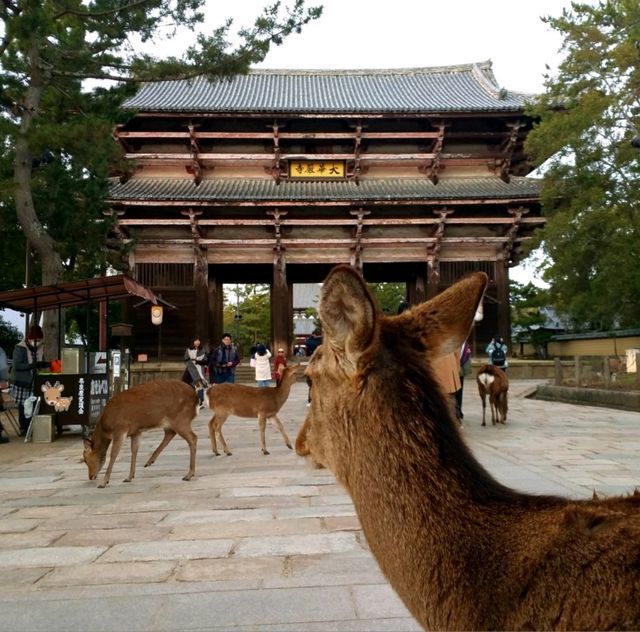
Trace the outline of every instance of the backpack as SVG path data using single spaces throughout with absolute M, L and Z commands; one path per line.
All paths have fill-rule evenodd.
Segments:
M 492 365 L 499 367 L 504 366 L 506 359 L 506 355 L 503 347 L 497 345 L 491 353 L 491 361 Z

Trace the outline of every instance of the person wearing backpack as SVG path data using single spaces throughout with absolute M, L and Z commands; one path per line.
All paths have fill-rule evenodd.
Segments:
M 488 364 L 499 367 L 504 371 L 506 371 L 508 367 L 508 363 L 507 356 L 508 348 L 502 337 L 497 336 L 491 339 L 486 348 L 486 352 L 488 355 Z

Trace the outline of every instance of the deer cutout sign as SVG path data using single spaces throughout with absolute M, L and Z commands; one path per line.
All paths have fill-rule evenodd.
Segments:
M 369 545 L 384 574 L 413 615 L 425 628 L 434 630 L 563 629 L 640 629 L 640 492 L 628 497 L 576 501 L 559 497 L 526 495 L 498 483 L 476 460 L 464 442 L 449 405 L 430 368 L 430 361 L 459 347 L 466 338 L 488 280 L 483 273 L 472 274 L 429 301 L 393 317 L 382 316 L 359 272 L 341 265 L 331 272 L 323 285 L 320 309 L 325 341 L 312 358 L 306 372 L 312 383 L 311 407 L 296 440 L 296 451 L 318 465 L 329 467 L 350 494 Z
M 61 394 L 65 386 L 58 381 L 56 381 L 53 386 L 47 381 L 40 386 L 43 393 L 43 397 L 46 404 L 53 407 L 56 412 L 64 412 L 69 410 L 73 397 L 62 397 Z

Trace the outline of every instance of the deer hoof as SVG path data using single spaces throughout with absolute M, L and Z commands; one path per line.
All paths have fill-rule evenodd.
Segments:
M 132 479 L 130 478 L 126 478 L 122 481 L 125 483 L 128 483 L 132 481 Z
M 106 488 L 107 484 L 108 483 L 102 483 L 97 486 L 99 489 L 103 489 Z
M 231 456 L 233 454 L 229 451 L 228 451 L 224 454 L 227 456 Z
M 216 451 L 214 451 L 213 454 L 213 456 L 220 456 L 220 453 Z
M 287 443 L 286 445 L 289 449 L 293 449 L 291 444 Z
M 486 426 L 486 423 L 483 421 L 481 424 L 481 426 Z
M 268 455 L 270 454 L 268 450 L 264 449 L 262 451 L 264 455 Z
M 191 474 L 187 474 L 181 479 L 184 481 L 190 481 L 192 479 L 193 475 Z

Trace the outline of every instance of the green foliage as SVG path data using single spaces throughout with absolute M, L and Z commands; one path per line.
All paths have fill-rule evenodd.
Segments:
M 11 359 L 14 347 L 22 338 L 22 334 L 16 327 L 6 320 L 0 314 L 0 346 L 5 352 L 10 360 Z
M 19 238 L 19 231 L 25 235 L 34 254 L 31 283 L 49 283 L 101 274 L 109 264 L 118 268 L 122 263 L 123 247 L 115 241 L 105 245 L 110 226 L 104 215 L 109 175 L 124 172 L 117 146 L 111 136 L 114 125 L 127 118 L 119 105 L 143 80 L 166 80 L 204 75 L 214 77 L 246 72 L 250 65 L 263 60 L 271 45 L 275 45 L 321 14 L 321 8 L 305 9 L 304 0 L 296 0 L 289 10 L 278 3 L 266 8 L 251 27 L 240 30 L 238 46 L 231 46 L 231 21 L 210 33 L 200 35 L 182 58 L 158 58 L 143 52 L 141 45 L 152 41 L 162 51 L 171 50 L 170 40 L 178 28 L 196 29 L 204 20 L 205 0 L 14 0 L 0 4 L 0 176 L 0 256 L 5 264 L 0 269 L 0 288 L 18 287 L 24 280 L 25 238 Z M 102 80 L 100 84 L 86 82 L 90 79 Z
M 548 291 L 531 283 L 523 284 L 514 281 L 510 281 L 511 322 L 514 327 L 528 328 L 533 327 L 538 327 L 545 323 L 545 316 L 541 313 L 540 308 L 548 305 Z
M 370 283 L 369 287 L 373 294 L 382 312 L 388 315 L 394 315 L 398 313 L 398 308 L 406 299 L 406 285 L 403 283 Z
M 546 76 L 546 92 L 528 112 L 540 120 L 527 139 L 526 148 L 537 165 L 545 163 L 542 201 L 547 224 L 530 246 L 542 246 L 549 257 L 542 276 L 550 284 L 549 299 L 559 312 L 569 315 L 577 330 L 640 327 L 640 150 L 634 146 L 640 133 L 640 4 L 635 0 L 610 0 L 593 4 L 575 3 L 558 18 L 545 18 L 548 24 L 563 35 L 565 57 L 556 76 Z
M 268 285 L 240 285 L 234 288 L 231 301 L 225 306 L 223 323 L 225 331 L 231 334 L 236 344 L 244 357 L 248 357 L 250 348 L 260 342 L 270 346 L 270 290 Z M 238 299 L 236 303 L 236 292 Z M 237 314 L 240 318 L 236 319 Z

